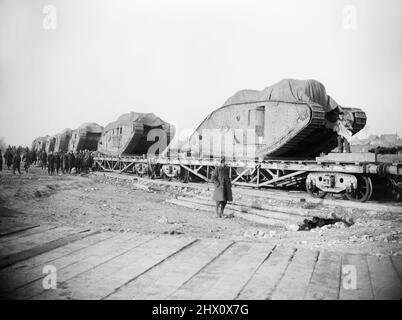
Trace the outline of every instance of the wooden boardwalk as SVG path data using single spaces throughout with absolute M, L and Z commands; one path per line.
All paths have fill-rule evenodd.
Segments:
M 383 257 L 343 254 L 278 246 L 273 243 L 236 242 L 216 239 L 196 239 L 185 236 L 103 232 L 87 230 L 78 230 L 66 227 L 39 226 L 25 227 L 0 232 L 0 298 L 6 299 L 220 299 L 402 299 L 402 257 Z M 57 288 L 45 289 L 45 285 L 53 275 L 57 281 Z M 57 272 L 49 275 L 43 272 L 50 266 Z M 356 272 L 355 285 L 353 289 L 353 267 Z

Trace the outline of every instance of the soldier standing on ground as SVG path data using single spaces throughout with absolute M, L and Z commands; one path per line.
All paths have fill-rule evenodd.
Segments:
M 59 174 L 60 168 L 61 160 L 60 156 L 58 152 L 56 152 L 54 157 L 55 167 L 57 175 Z
M 228 201 L 233 201 L 232 196 L 231 181 L 229 177 L 229 169 L 225 163 L 225 157 L 221 157 L 221 164 L 216 168 L 212 174 L 211 181 L 215 184 L 215 188 L 213 196 L 213 200 L 216 201 L 216 212 L 219 218 L 223 216 L 224 209 Z
M 68 154 L 66 153 L 64 153 L 62 158 L 63 164 L 63 174 L 65 174 L 69 173 L 69 163 Z
M 19 150 L 16 150 L 16 151 L 13 157 L 13 174 L 15 174 L 15 170 L 17 170 L 19 174 L 22 174 L 20 170 L 21 158 Z
M 37 155 L 36 150 L 32 150 L 31 153 L 31 160 L 34 165 L 38 164 L 37 163 Z
M 11 151 L 11 149 L 9 146 L 6 151 L 4 156 L 6 163 L 8 169 L 10 170 L 10 168 L 13 162 L 13 155 Z
M 76 172 L 77 174 L 81 173 L 82 163 L 82 155 L 81 151 L 78 151 L 76 157 Z
M 69 158 L 69 172 L 67 172 L 71 174 L 72 169 L 75 167 L 75 157 L 73 151 L 70 151 Z
M 47 156 L 46 151 L 43 151 L 41 155 L 41 167 L 42 169 L 46 169 L 47 165 Z
M 29 150 L 28 150 L 24 153 L 23 157 L 24 163 L 24 168 L 26 173 L 28 173 L 28 170 L 31 163 L 31 158 Z
M 47 157 L 48 174 L 51 176 L 54 174 L 54 163 L 55 159 L 53 154 L 51 153 L 53 152 L 49 152 L 48 156 Z

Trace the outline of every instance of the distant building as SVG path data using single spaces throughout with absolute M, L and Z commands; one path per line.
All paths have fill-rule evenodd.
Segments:
M 382 134 L 380 137 L 380 139 L 383 143 L 395 145 L 397 144 L 398 140 L 400 140 L 397 134 Z

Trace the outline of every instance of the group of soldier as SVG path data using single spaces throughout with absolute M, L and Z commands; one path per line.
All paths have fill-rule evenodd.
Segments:
M 28 172 L 28 169 L 30 165 L 31 153 L 31 152 L 28 148 L 16 147 L 12 146 L 14 147 L 9 146 L 6 150 L 3 157 L 2 150 L 0 150 L 0 171 L 2 171 L 3 163 L 3 159 L 4 157 L 4 162 L 8 169 L 12 168 L 14 175 L 16 171 L 20 174 L 21 174 L 21 168 L 20 170 L 21 162 L 24 161 L 24 167 L 26 172 Z
M 75 152 L 71 151 L 69 152 L 52 152 L 46 153 L 46 151 L 41 151 L 38 156 L 42 169 L 47 169 L 49 175 L 59 174 L 61 172 L 64 174 L 71 174 L 73 170 L 77 174 L 84 173 L 88 173 L 92 167 L 94 163 L 93 156 L 91 152 L 87 150 L 83 150 Z
M 12 168 L 14 174 L 18 173 L 21 174 L 21 163 L 24 162 L 24 168 L 27 173 L 30 166 L 33 165 L 40 166 L 42 169 L 47 171 L 50 176 L 57 174 L 70 174 L 73 172 L 77 174 L 86 173 L 92 168 L 94 163 L 93 154 L 87 150 L 64 152 L 51 152 L 31 150 L 29 148 L 13 147 L 9 146 L 6 150 L 3 157 L 1 149 L 0 152 L 0 171 L 2 170 L 3 164 L 3 158 L 4 156 L 4 161 L 8 169 Z

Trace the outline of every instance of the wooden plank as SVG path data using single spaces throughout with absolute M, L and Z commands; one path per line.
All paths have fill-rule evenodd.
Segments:
M 57 238 L 48 242 L 43 243 L 19 252 L 9 255 L 5 257 L 0 260 L 0 268 L 4 268 L 9 266 L 15 263 L 32 257 L 54 249 L 65 245 L 69 243 L 83 238 L 98 232 L 99 231 L 81 230 L 77 232 L 70 234 L 65 235 L 67 236 L 60 236 Z
M 258 269 L 254 275 L 242 290 L 235 299 L 248 300 L 254 299 L 258 300 L 262 300 L 266 299 L 270 296 L 284 274 L 296 250 L 297 249 L 280 246 L 277 247 Z
M 250 200 L 247 202 L 235 199 L 234 201 L 228 204 L 228 208 L 237 208 L 238 211 L 247 212 L 251 209 L 259 211 L 277 212 L 286 213 L 293 216 L 300 216 L 304 217 L 317 216 L 323 216 L 322 210 L 314 209 L 306 209 L 294 206 L 283 206 L 277 204 L 275 205 L 270 205 L 261 201 Z M 194 197 L 206 201 L 211 201 L 211 197 L 201 196 L 202 195 L 197 195 Z M 178 196 L 178 199 L 184 198 L 182 196 Z
M 17 233 L 21 234 L 24 230 L 25 231 L 35 228 L 37 228 L 41 225 L 30 225 L 26 226 L 21 226 L 9 228 L 1 228 L 0 234 L 0 238 L 8 237 Z M 2 238 L 1 240 L 3 240 Z
M 161 236 L 132 249 L 108 261 L 74 277 L 66 281 L 63 275 L 59 288 L 53 290 L 49 290 L 40 295 L 35 297 L 35 299 L 62 299 L 68 297 L 74 299 L 101 299 L 109 295 L 121 287 L 134 280 L 138 277 L 166 259 L 179 252 L 195 242 L 196 240 L 191 238 L 166 236 Z
M 22 261 L 0 271 L 0 283 L 2 284 L 0 288 L 0 294 L 11 291 L 26 284 L 42 278 L 43 276 L 42 269 L 43 271 L 43 266 L 56 263 L 60 266 L 60 257 L 66 257 L 66 259 L 71 261 L 72 257 L 71 254 L 101 242 L 112 237 L 113 233 L 95 233 L 97 234 L 89 235 L 82 239 L 69 243 L 66 245 L 41 254 Z
M 392 263 L 395 269 L 396 270 L 400 280 L 402 283 L 402 256 L 392 256 Z
M 342 260 L 342 267 L 350 266 L 354 267 L 356 271 L 356 289 L 351 288 L 350 289 L 348 285 L 344 286 L 343 281 L 349 280 L 342 277 L 340 285 L 340 291 L 339 300 L 373 300 L 374 298 L 370 279 L 370 275 L 365 255 L 348 254 L 344 254 Z M 348 273 L 345 276 L 351 277 L 353 275 Z
M 201 299 L 220 278 L 225 275 L 226 271 L 244 255 L 249 251 L 253 244 L 242 242 L 240 243 L 236 243 L 232 246 L 216 259 L 206 266 L 206 267 L 185 283 L 171 295 L 167 299 L 174 299 L 183 300 L 181 299 L 196 300 Z
M 390 257 L 384 257 L 368 256 L 367 258 L 373 291 L 374 295 L 374 299 L 379 300 L 391 300 L 402 299 L 402 285 L 396 271 L 393 266 Z
M 61 227 L 59 228 L 52 228 L 47 230 L 43 232 L 36 233 L 28 236 L 17 238 L 11 241 L 6 242 L 1 244 L 0 249 L 0 256 L 5 257 L 28 249 L 44 243 L 52 241 L 67 235 L 75 232 L 77 230 L 69 227 Z
M 8 234 L 4 235 L 0 240 L 0 247 L 5 243 L 9 242 L 14 241 L 19 238 L 21 238 L 36 234 L 45 232 L 45 231 L 57 228 L 57 226 L 45 225 L 39 226 L 41 225 L 38 225 L 31 228 L 28 228 L 20 232 L 16 231 L 12 231 Z M 19 228 L 15 229 L 13 230 L 19 230 L 17 229 Z
M 122 287 L 106 298 L 109 299 L 155 299 L 159 300 L 164 299 L 170 295 L 193 276 L 196 274 L 212 261 L 224 252 L 234 242 L 212 239 L 201 240 L 167 260 L 128 284 Z
M 61 283 L 96 267 L 123 254 L 136 247 L 156 237 L 152 235 L 144 235 L 132 234 L 130 233 L 111 238 L 79 251 L 71 255 L 62 257 L 52 262 L 52 265 L 57 269 L 57 282 L 58 288 Z M 41 275 L 41 278 L 24 286 L 22 286 L 9 294 L 9 297 L 16 299 L 26 299 L 31 298 L 42 293 L 46 293 L 51 295 L 53 290 L 47 292 L 43 289 L 42 280 L 45 275 L 43 274 L 41 269 L 36 269 L 35 276 L 37 278 L 39 271 Z M 106 276 L 104 275 L 101 279 L 102 279 Z
M 339 297 L 339 292 L 341 280 L 341 269 L 342 259 L 341 255 L 335 253 L 331 253 L 326 251 L 321 251 L 313 273 L 313 275 L 309 284 L 307 292 L 305 299 L 310 300 L 337 300 Z
M 265 243 L 255 243 L 246 254 L 242 256 L 239 260 L 231 265 L 231 267 L 225 270 L 223 276 L 215 283 L 210 288 L 202 297 L 202 299 L 211 300 L 227 300 L 236 298 L 239 293 L 261 265 L 273 249 L 273 245 Z
M 28 270 L 38 266 L 42 266 L 51 262 L 52 261 L 75 252 L 78 251 L 115 236 L 120 233 L 108 232 L 99 232 L 76 241 L 70 243 L 66 245 L 52 250 L 30 258 L 24 261 L 18 262 L 11 266 L 0 271 L 0 275 L 6 272 L 12 272 L 22 270 Z
M 233 215 L 240 218 L 256 223 L 273 226 L 286 226 L 286 223 L 284 221 L 252 214 L 247 213 L 243 213 L 229 209 L 225 209 L 225 215 Z M 197 204 L 186 201 L 179 200 L 175 199 L 167 199 L 166 202 L 177 205 L 192 209 L 200 210 L 208 212 L 216 210 L 208 205 Z
M 285 212 L 273 211 L 248 208 L 231 204 L 228 204 L 227 209 L 235 211 L 235 216 L 239 212 L 245 214 L 249 214 L 259 216 L 270 219 L 281 220 L 286 222 L 293 223 L 301 222 L 304 220 L 300 216 Z M 194 203 L 204 205 L 210 206 L 210 211 L 213 210 L 216 204 L 212 200 L 201 199 L 198 197 L 181 197 L 179 196 L 176 201 L 183 201 L 194 205 Z
M 304 298 L 316 263 L 319 252 L 315 251 L 303 249 L 298 249 L 295 254 L 280 282 L 270 298 L 274 300 L 280 299 L 285 300 L 299 300 Z

